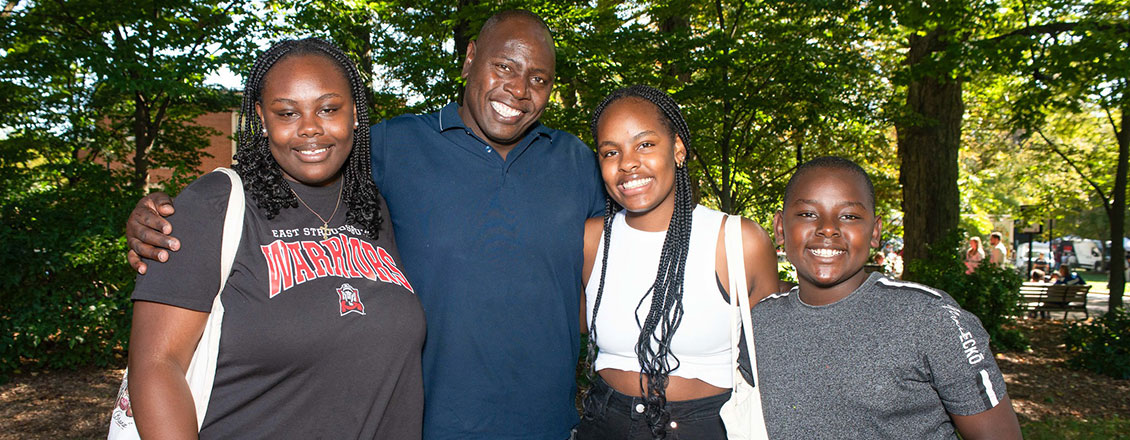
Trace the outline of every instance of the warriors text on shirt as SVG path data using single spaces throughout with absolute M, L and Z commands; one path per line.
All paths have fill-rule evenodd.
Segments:
M 342 234 L 322 240 L 287 241 L 277 240 L 269 244 L 260 246 L 269 270 L 269 297 L 273 297 L 294 286 L 313 279 L 330 276 L 346 278 L 365 278 L 399 285 L 410 291 L 414 291 L 407 279 L 397 267 L 394 259 L 385 249 L 358 238 Z

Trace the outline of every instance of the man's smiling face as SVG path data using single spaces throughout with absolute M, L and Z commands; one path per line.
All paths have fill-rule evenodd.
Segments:
M 543 26 L 534 20 L 520 17 L 512 17 L 500 21 L 480 35 L 469 47 L 462 74 L 466 81 L 464 101 L 459 110 L 462 120 L 474 133 L 500 152 L 508 152 L 519 142 L 528 130 L 541 116 L 547 105 L 555 73 L 555 55 L 551 37 Z

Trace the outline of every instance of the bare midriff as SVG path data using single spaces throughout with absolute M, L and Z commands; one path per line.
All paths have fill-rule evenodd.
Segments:
M 684 401 L 709 397 L 728 392 L 730 389 L 713 386 L 699 379 L 692 379 L 669 375 L 666 390 L 666 401 Z M 647 376 L 637 372 L 607 368 L 597 371 L 601 378 L 615 390 L 623 394 L 636 397 L 642 396 L 641 389 L 646 388 Z

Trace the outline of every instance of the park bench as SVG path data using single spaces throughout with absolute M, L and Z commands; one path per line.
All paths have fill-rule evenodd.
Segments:
M 1024 282 L 1020 290 L 1020 312 L 1039 313 L 1044 316 L 1049 312 L 1064 311 L 1064 320 L 1069 312 L 1076 311 L 1083 312 L 1088 319 L 1089 313 L 1086 307 L 1087 295 L 1090 289 L 1091 285 L 1054 285 L 1046 283 Z
M 1019 311 L 1022 314 L 1033 312 L 1042 305 L 1047 295 L 1047 289 L 1053 284 L 1040 282 L 1024 282 L 1020 288 Z

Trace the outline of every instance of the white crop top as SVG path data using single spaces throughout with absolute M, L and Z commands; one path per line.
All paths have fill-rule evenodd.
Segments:
M 722 388 L 732 388 L 730 341 L 730 317 L 732 310 L 719 288 L 715 272 L 717 239 L 725 214 L 699 205 L 693 211 L 691 237 L 684 278 L 683 317 L 672 339 L 671 351 L 678 360 L 678 366 L 669 375 L 698 380 Z M 622 210 L 614 216 L 607 266 L 608 271 L 596 321 L 598 354 L 594 364 L 597 371 L 607 368 L 629 371 L 641 371 L 635 349 L 641 328 L 633 314 L 637 314 L 639 324 L 645 320 L 651 301 L 651 295 L 647 293 L 655 280 L 661 251 L 666 232 L 649 232 L 633 229 L 627 224 Z M 600 282 L 601 264 L 605 243 L 602 236 L 597 252 L 595 265 L 586 286 L 586 314 L 591 317 Z M 645 293 L 647 297 L 636 311 Z

